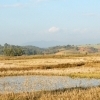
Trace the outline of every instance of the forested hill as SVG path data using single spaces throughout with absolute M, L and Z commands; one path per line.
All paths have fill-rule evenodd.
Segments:
M 80 46 L 68 45 L 64 46 L 66 45 L 62 46 L 57 46 L 46 48 L 41 48 L 34 46 L 22 46 L 12 45 L 5 43 L 4 46 L 0 45 L 0 55 L 13 56 L 29 55 L 37 55 L 52 54 L 61 55 L 59 54 L 63 55 L 61 54 L 67 54 L 72 53 L 70 54 L 83 53 L 87 53 L 85 54 L 90 53 L 99 53 L 100 51 L 100 45 L 88 45 Z
M 3 45 L 5 46 L 0 45 L 0 53 L 1 55 L 12 56 L 17 56 L 26 55 L 30 55 L 43 54 L 43 53 L 45 50 L 45 49 L 33 46 L 23 46 L 11 45 L 6 43 L 6 44 Z

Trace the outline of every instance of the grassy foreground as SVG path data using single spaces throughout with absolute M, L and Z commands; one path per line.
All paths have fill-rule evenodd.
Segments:
M 66 75 L 72 77 L 79 77 L 84 78 L 82 77 L 91 78 L 100 78 L 100 57 L 98 56 L 93 56 L 95 55 L 88 56 L 84 55 L 80 56 L 81 55 L 73 56 L 72 55 L 70 56 L 49 56 L 35 56 L 17 57 L 0 57 L 0 76 L 8 76 L 27 75 Z M 80 88 L 76 87 L 76 88 L 65 89 L 50 91 L 33 92 L 21 93 L 10 93 L 0 94 L 0 100 L 100 100 L 100 86 L 96 87 L 86 88 Z
M 100 87 L 93 87 L 91 88 L 78 88 L 64 89 L 60 90 L 48 91 L 37 92 L 33 93 L 35 92 L 27 93 L 20 93 L 16 94 L 12 93 L 8 94 L 0 94 L 0 100 L 100 100 Z

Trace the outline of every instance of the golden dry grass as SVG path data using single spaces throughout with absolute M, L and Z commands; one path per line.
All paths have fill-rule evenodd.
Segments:
M 4 76 L 21 75 L 67 75 L 73 77 L 88 77 L 92 78 L 92 77 L 96 78 L 100 78 L 100 57 L 95 55 L 90 55 L 92 56 L 66 56 L 68 57 L 64 56 L 53 56 L 55 57 L 51 56 L 30 56 L 14 57 L 0 57 L 0 76 Z
M 59 90 L 49 91 L 35 92 L 27 93 L 29 92 L 25 93 L 18 93 L 14 94 L 16 93 L 4 94 L 0 94 L 0 100 L 100 100 L 100 87 L 93 87 L 91 88 L 77 88 L 65 89 Z

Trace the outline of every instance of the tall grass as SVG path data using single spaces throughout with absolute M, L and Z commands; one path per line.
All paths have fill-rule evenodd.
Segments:
M 100 100 L 100 87 L 92 87 L 90 88 L 78 88 L 64 89 L 60 90 L 48 91 L 34 92 L 28 93 L 30 92 L 24 93 L 15 93 L 17 94 L 13 93 L 5 94 L 0 94 L 0 100 Z

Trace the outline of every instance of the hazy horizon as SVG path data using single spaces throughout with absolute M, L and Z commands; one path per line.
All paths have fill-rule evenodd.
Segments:
M 100 4 L 100 0 L 53 0 L 0 0 L 0 44 L 8 43 L 9 44 L 21 45 L 27 43 L 37 42 L 41 41 L 42 42 L 46 42 L 50 44 L 48 45 L 53 45 L 55 40 L 59 45 L 62 44 L 66 45 L 69 44 L 77 45 L 80 44 L 95 44 L 100 43 Z

